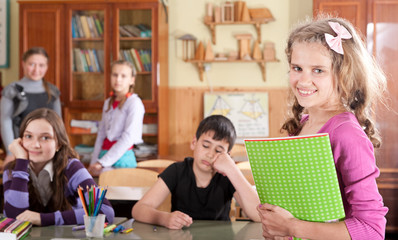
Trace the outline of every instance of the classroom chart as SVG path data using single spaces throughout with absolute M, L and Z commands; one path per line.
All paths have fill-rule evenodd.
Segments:
M 248 138 L 269 136 L 269 112 L 268 108 L 269 102 L 268 97 L 268 93 L 258 92 L 214 92 L 212 93 L 205 93 L 204 98 L 204 117 L 211 115 L 220 114 L 230 119 L 234 125 L 239 139 Z

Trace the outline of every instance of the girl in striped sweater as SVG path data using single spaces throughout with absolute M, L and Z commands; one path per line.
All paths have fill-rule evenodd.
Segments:
M 20 127 L 20 137 L 14 140 L 8 147 L 17 160 L 8 165 L 3 175 L 4 193 L 5 202 L 4 207 L 4 214 L 9 217 L 31 222 L 35 225 L 43 226 L 56 225 L 83 224 L 84 210 L 78 196 L 77 189 L 80 185 L 86 192 L 86 186 L 96 185 L 94 181 L 88 172 L 77 158 L 78 156 L 70 145 L 62 120 L 53 110 L 42 108 L 34 111 L 27 115 Z M 112 222 L 114 217 L 114 212 L 108 200 L 104 199 L 100 212 L 106 215 L 107 221 Z

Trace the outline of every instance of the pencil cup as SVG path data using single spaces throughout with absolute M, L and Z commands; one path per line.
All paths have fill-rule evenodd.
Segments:
M 90 216 L 84 215 L 84 221 L 86 236 L 89 237 L 93 237 L 102 238 L 103 236 L 105 219 L 105 215 L 104 214 L 100 214 L 97 216 Z

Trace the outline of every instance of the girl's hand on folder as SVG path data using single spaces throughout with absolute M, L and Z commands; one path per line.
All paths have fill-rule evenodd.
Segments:
M 16 218 L 17 220 L 28 221 L 30 222 L 34 225 L 40 226 L 41 224 L 41 220 L 40 213 L 31 211 L 30 210 L 26 210 L 23 213 L 19 214 Z
M 288 211 L 278 206 L 266 203 L 258 206 L 257 209 L 259 213 L 261 220 L 263 231 L 263 236 L 266 238 L 275 239 L 275 237 L 287 237 L 286 239 L 290 239 L 288 237 L 293 235 L 289 227 L 293 226 L 292 222 L 295 220 L 294 216 Z
M 188 215 L 179 211 L 170 212 L 167 220 L 166 227 L 170 229 L 180 229 L 184 227 L 184 226 L 189 227 L 192 223 L 193 222 L 191 217 Z

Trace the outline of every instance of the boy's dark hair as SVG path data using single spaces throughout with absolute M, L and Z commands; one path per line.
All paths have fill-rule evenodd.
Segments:
M 232 122 L 227 118 L 222 115 L 212 115 L 207 117 L 201 121 L 196 132 L 196 138 L 199 139 L 201 135 L 209 131 L 213 131 L 214 133 L 213 139 L 216 140 L 225 140 L 229 143 L 228 152 L 231 150 L 235 142 L 236 138 L 236 132 Z

